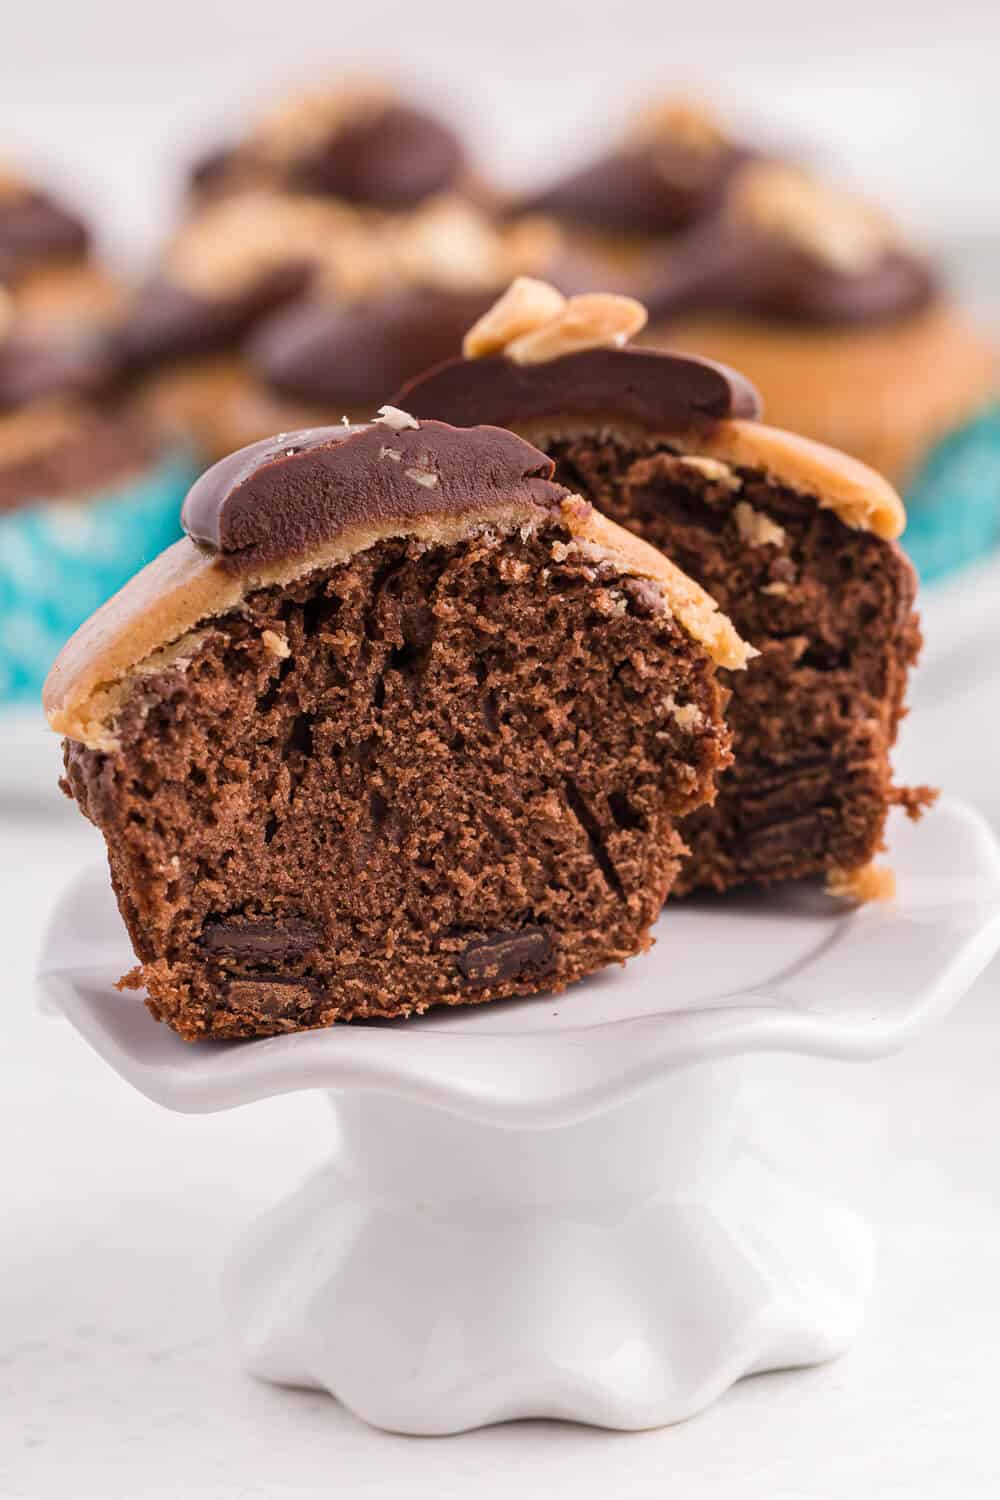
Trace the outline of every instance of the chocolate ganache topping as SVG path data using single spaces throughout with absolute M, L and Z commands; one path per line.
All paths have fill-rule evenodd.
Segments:
M 413 286 L 373 300 L 341 304 L 309 299 L 272 316 L 251 336 L 246 351 L 254 372 L 277 394 L 317 405 L 329 405 L 332 411 L 371 407 L 385 401 L 404 381 L 460 350 L 464 331 L 494 302 L 495 292 L 454 292 Z
M 126 314 L 112 335 L 112 344 L 123 368 L 139 372 L 173 360 L 216 353 L 235 348 L 259 319 L 303 293 L 313 272 L 310 266 L 300 263 L 268 270 L 255 281 L 231 295 L 212 296 L 191 289 L 161 274 L 138 289 Z
M 876 323 L 906 316 L 931 303 L 937 292 L 937 280 L 927 262 L 901 246 L 889 245 L 876 249 L 862 262 L 843 266 L 779 233 L 769 233 L 748 224 L 735 224 L 722 215 L 694 228 L 662 250 L 641 279 L 637 292 L 655 323 L 697 314 L 729 314 L 797 323 L 844 325 Z
M 396 99 L 389 90 L 377 85 L 308 91 L 281 101 L 247 141 L 207 151 L 192 167 L 189 180 L 193 194 L 204 199 L 246 184 L 269 182 L 297 192 L 333 197 L 345 203 L 390 211 L 410 209 L 429 198 L 455 187 L 467 173 L 467 158 L 456 132 L 433 115 Z
M 737 417 L 758 418 L 761 410 L 759 395 L 749 381 L 732 369 L 709 360 L 651 349 L 626 347 L 587 349 L 535 364 L 516 364 L 503 354 L 481 359 L 453 359 L 432 369 L 405 386 L 394 399 L 418 417 L 432 414 L 459 426 L 485 421 L 515 426 L 524 421 L 560 414 L 614 417 L 657 431 L 683 431 L 698 423 Z
M 520 211 L 544 213 L 572 226 L 593 231 L 651 236 L 676 233 L 702 219 L 718 206 L 731 175 L 751 154 L 747 148 L 725 145 L 709 153 L 695 153 L 680 144 L 665 141 L 626 143 L 518 205 Z
M 626 143 L 532 199 L 528 206 L 579 228 L 649 240 L 644 260 L 626 289 L 641 299 L 656 322 L 695 314 L 749 316 L 783 321 L 838 325 L 875 323 L 905 316 L 931 303 L 937 292 L 936 278 L 925 260 L 908 248 L 884 214 L 852 193 L 825 182 L 793 162 L 732 141 L 710 113 L 669 100 L 649 113 Z
M 436 421 L 418 423 L 407 414 L 387 407 L 377 421 L 365 426 L 320 428 L 281 435 L 246 447 L 215 464 L 192 487 L 182 509 L 182 525 L 191 539 L 217 553 L 222 566 L 239 573 L 260 564 L 307 556 L 311 550 L 353 528 L 381 528 L 397 522 L 484 512 L 510 504 L 552 508 L 566 496 L 565 488 L 551 482 L 554 466 L 544 454 L 510 432 L 490 427 L 461 429 Z
M 344 122 L 328 139 L 288 166 L 289 186 L 307 192 L 332 194 L 347 201 L 385 209 L 405 209 L 453 186 L 465 172 L 465 156 L 455 132 L 431 115 L 402 103 L 388 102 L 380 112 Z
M 550 215 L 577 228 L 608 233 L 650 237 L 675 234 L 718 210 L 729 181 L 738 168 L 759 155 L 755 149 L 732 140 L 713 110 L 697 102 L 678 97 L 668 97 L 649 104 L 635 118 L 624 142 L 531 198 L 525 208 Z

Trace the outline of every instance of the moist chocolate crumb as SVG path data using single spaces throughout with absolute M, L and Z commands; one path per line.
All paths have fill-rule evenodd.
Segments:
M 645 449 L 596 434 L 550 445 L 558 480 L 584 495 L 604 513 L 660 548 L 711 593 L 742 636 L 762 653 L 727 681 L 733 695 L 726 710 L 734 741 L 734 765 L 722 777 L 715 805 L 702 808 L 682 825 L 691 853 L 674 890 L 681 893 L 700 887 L 721 889 L 746 881 L 767 882 L 867 864 L 880 847 L 888 807 L 898 802 L 914 817 L 927 805 L 928 789 L 894 789 L 888 756 L 903 709 L 907 673 L 920 648 L 914 573 L 901 548 L 870 533 L 850 529 L 815 501 L 750 469 L 734 470 L 736 484 L 725 487 L 653 442 Z M 740 529 L 740 503 L 760 519 L 758 544 L 748 546 Z
M 67 785 L 107 840 L 115 891 L 140 964 L 128 986 L 145 985 L 151 1011 L 188 1039 L 256 1036 L 553 990 L 642 950 L 684 853 L 676 822 L 713 797 L 716 773 L 730 761 L 721 687 L 708 654 L 644 589 L 619 588 L 576 549 L 558 510 L 542 511 L 534 529 L 433 545 L 391 539 L 289 584 L 251 591 L 235 612 L 212 620 L 183 664 L 135 679 L 114 724 L 118 749 L 98 751 L 66 744 Z M 288 643 L 284 657 L 267 647 L 268 632 Z

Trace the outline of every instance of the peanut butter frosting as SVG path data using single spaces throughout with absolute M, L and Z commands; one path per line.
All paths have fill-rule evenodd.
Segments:
M 552 481 L 552 462 L 522 439 L 498 428 L 460 430 L 439 422 L 420 422 L 399 409 L 385 408 L 377 421 L 358 427 L 325 428 L 283 435 L 232 455 L 206 473 L 189 494 L 182 516 L 188 535 L 162 554 L 92 616 L 65 646 L 50 674 L 42 697 L 52 730 L 96 750 L 115 747 L 114 718 L 136 677 L 185 660 L 213 620 L 235 609 L 253 590 L 290 582 L 320 568 L 334 566 L 388 538 L 405 537 L 426 545 L 445 545 L 487 533 L 507 533 L 556 518 L 588 558 L 659 587 L 664 606 L 721 667 L 741 668 L 754 654 L 706 592 L 655 549 L 598 514 L 588 503 Z

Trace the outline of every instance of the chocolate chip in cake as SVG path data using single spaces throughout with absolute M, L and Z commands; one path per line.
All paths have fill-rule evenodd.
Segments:
M 207 952 L 237 959 L 285 959 L 308 954 L 319 946 L 321 937 L 317 927 L 299 918 L 279 919 L 264 917 L 234 917 L 207 920 L 202 932 L 201 946 Z
M 457 958 L 457 965 L 471 986 L 516 978 L 529 970 L 540 972 L 551 967 L 554 954 L 552 941 L 548 933 L 539 926 L 531 926 L 515 931 L 499 932 L 470 944 Z

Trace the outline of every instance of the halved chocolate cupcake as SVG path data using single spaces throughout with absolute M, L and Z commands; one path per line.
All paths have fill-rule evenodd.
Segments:
M 126 983 L 147 988 L 152 1012 L 188 1038 L 262 1035 L 553 990 L 643 950 L 684 848 L 675 824 L 714 797 L 715 775 L 730 759 L 717 666 L 740 668 L 751 653 L 708 597 L 666 559 L 555 483 L 546 456 L 512 434 L 493 428 L 458 429 L 387 408 L 373 425 L 283 435 L 222 460 L 192 488 L 183 511 L 188 537 L 162 555 L 80 631 L 57 662 L 44 694 L 52 727 L 66 736 L 67 789 L 105 836 L 118 900 L 141 965 Z
M 643 326 L 645 311 L 631 299 L 597 295 L 564 301 L 551 287 L 522 281 L 467 336 L 465 358 L 448 362 L 410 384 L 397 398 L 419 417 L 431 414 L 458 424 L 486 421 L 509 427 L 547 452 L 556 461 L 556 477 L 622 525 L 657 546 L 706 588 L 760 654 L 734 682 L 727 715 L 734 734 L 735 765 L 723 778 L 718 799 L 683 826 L 692 851 L 677 887 L 684 890 L 853 870 L 866 865 L 879 848 L 888 808 L 898 800 L 917 811 L 922 795 L 893 788 L 889 755 L 903 707 L 907 673 L 920 647 L 913 569 L 895 541 L 906 520 L 898 495 L 877 474 L 842 454 L 759 423 L 756 391 L 736 372 L 710 361 L 624 345 Z

